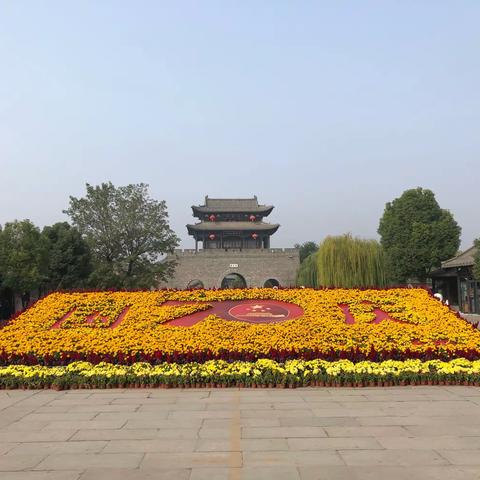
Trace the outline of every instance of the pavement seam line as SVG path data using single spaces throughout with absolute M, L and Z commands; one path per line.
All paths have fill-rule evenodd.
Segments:
M 240 392 L 237 388 L 233 397 L 233 403 L 236 407 L 231 418 L 230 441 L 231 452 L 229 462 L 229 480 L 240 480 L 240 469 L 236 463 L 238 452 L 242 457 L 241 444 L 241 433 Z

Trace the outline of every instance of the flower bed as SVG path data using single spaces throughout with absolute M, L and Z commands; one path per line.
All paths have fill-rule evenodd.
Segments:
M 214 290 L 126 292 L 54 293 L 41 300 L 2 329 L 0 337 L 0 362 L 4 365 L 15 363 L 27 364 L 66 365 L 74 361 L 85 360 L 95 363 L 104 361 L 121 364 L 132 364 L 141 360 L 152 364 L 201 362 L 213 359 L 254 361 L 258 359 L 268 358 L 282 362 L 288 359 L 326 359 L 331 361 L 343 358 L 353 361 L 418 358 L 423 360 L 465 357 L 472 361 L 480 358 L 480 332 L 422 289 L 353 290 L 339 289 L 258 289 L 230 290 Z M 208 314 L 212 302 L 252 301 L 270 300 L 292 305 L 304 313 L 295 318 L 275 323 L 254 324 Z M 174 319 L 190 318 L 202 311 L 204 319 L 188 327 L 171 325 Z
M 366 361 L 356 363 L 346 360 L 331 362 L 320 360 L 307 361 L 295 360 L 279 363 L 269 359 L 263 359 L 255 362 L 229 362 L 218 360 L 202 363 L 188 363 L 184 364 L 166 363 L 154 366 L 147 363 L 136 363 L 130 366 L 101 363 L 96 365 L 86 362 L 75 362 L 63 367 L 30 366 L 16 365 L 0 368 L 0 388 L 54 388 L 58 389 L 71 388 L 174 387 L 190 388 L 195 387 L 286 387 L 309 386 L 374 386 L 447 384 L 480 385 L 480 361 L 469 361 L 465 359 L 457 359 L 447 362 L 436 360 L 423 362 L 418 360 L 395 361 L 391 360 L 379 363 Z

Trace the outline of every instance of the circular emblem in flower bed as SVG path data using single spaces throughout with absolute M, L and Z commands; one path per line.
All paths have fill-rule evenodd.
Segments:
M 265 301 L 257 301 L 253 303 L 242 303 L 232 308 L 228 311 L 229 315 L 238 320 L 245 321 L 251 323 L 273 323 L 283 321 L 293 317 L 292 316 L 287 304 L 284 306 Z
M 168 325 L 175 326 L 183 326 L 187 327 L 192 326 L 203 320 L 210 315 L 215 315 L 226 320 L 241 321 L 256 324 L 263 324 L 276 323 L 291 319 L 298 318 L 304 314 L 304 310 L 298 305 L 276 300 L 247 300 L 233 300 L 212 302 L 208 302 L 209 309 L 193 313 L 167 322 Z M 167 302 L 163 305 L 181 305 L 183 302 Z

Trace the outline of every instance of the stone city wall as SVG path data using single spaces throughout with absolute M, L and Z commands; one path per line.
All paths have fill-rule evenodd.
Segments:
M 174 277 L 160 287 L 183 289 L 193 280 L 200 280 L 206 288 L 220 288 L 222 280 L 225 276 L 231 273 L 237 273 L 244 278 L 248 287 L 262 287 L 268 279 L 275 279 L 284 287 L 295 286 L 296 275 L 299 265 L 299 250 L 294 248 L 283 249 L 277 248 L 270 249 L 248 250 L 200 250 L 196 253 L 194 249 L 176 250 L 174 256 L 177 261 Z M 172 255 L 166 258 L 171 259 Z

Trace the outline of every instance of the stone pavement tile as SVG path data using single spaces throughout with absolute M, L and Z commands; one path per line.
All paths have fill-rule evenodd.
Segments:
M 251 419 L 240 419 L 240 426 L 262 426 L 266 427 L 275 426 L 280 426 L 280 419 L 261 419 L 253 418 Z M 229 428 L 232 423 L 232 419 L 204 419 L 202 425 L 203 428 Z
M 196 444 L 196 439 L 175 439 L 173 442 L 172 439 L 166 439 L 156 438 L 154 439 L 120 440 L 111 440 L 105 448 L 102 453 L 120 453 L 125 452 L 138 453 L 161 452 L 170 452 L 174 453 L 187 452 L 194 452 Z
M 0 415 L 3 416 L 7 414 L 12 415 L 16 415 L 14 416 L 19 417 L 29 413 L 33 411 L 37 408 L 41 407 L 44 405 L 36 406 L 26 406 L 18 405 L 18 403 L 13 403 L 13 404 L 6 406 L 3 407 L 0 411 Z
M 474 425 L 480 426 L 480 415 L 448 415 L 444 416 L 432 415 L 393 415 L 389 416 L 382 416 L 360 417 L 358 419 L 361 425 L 399 425 L 408 426 L 431 425 L 446 425 L 450 426 L 465 425 L 473 426 Z
M 28 414 L 21 419 L 22 422 L 32 421 L 33 422 L 69 421 L 78 421 L 91 420 L 97 414 L 93 412 L 75 413 L 71 412 L 55 413 L 57 412 L 48 413 L 38 413 L 36 412 Z
M 448 387 L 443 387 L 443 390 L 445 390 L 454 394 L 461 397 L 464 396 L 480 396 L 480 388 L 472 386 L 446 386 Z
M 22 455 L 10 456 L 4 455 L 0 456 L 0 472 L 7 471 L 18 471 L 32 468 L 39 464 L 45 457 L 44 455 L 30 455 Z
M 128 468 L 133 469 L 138 467 L 143 457 L 143 454 L 133 453 L 112 454 L 53 454 L 48 456 L 42 461 L 36 465 L 35 470 L 69 470 L 95 468 Z M 4 457 L 7 458 L 17 458 L 15 457 Z
M 105 412 L 131 412 L 136 411 L 139 406 L 132 404 L 123 405 L 113 404 L 90 404 L 86 405 L 75 405 L 66 407 L 68 412 L 77 413 L 92 412 L 96 413 Z M 40 412 L 42 410 L 36 410 L 36 412 Z M 46 408 L 54 408 L 52 407 L 43 407 Z
M 53 401 L 55 401 L 59 396 L 55 394 L 45 393 L 42 392 L 32 396 L 21 400 L 15 403 L 16 406 L 21 407 L 37 407 L 42 406 L 48 404 Z
M 300 480 L 299 474 L 297 468 L 293 467 L 267 467 L 239 468 L 232 469 L 228 468 L 193 468 L 190 479 L 188 480 L 274 480 Z
M 336 397 L 330 394 L 324 394 L 322 395 L 312 395 L 302 397 L 306 405 L 313 405 L 311 404 L 319 405 L 319 409 L 321 404 L 332 404 L 332 403 L 336 405 L 346 397 Z M 362 399 L 364 397 L 347 397 L 353 399 L 360 398 L 359 404 L 363 404 Z
M 59 430 L 66 429 L 71 430 L 73 429 L 77 430 L 88 429 L 117 429 L 121 428 L 126 424 L 125 420 L 105 421 L 98 421 L 94 419 L 89 421 L 56 421 L 48 422 L 44 427 L 45 430 Z
M 360 425 L 358 419 L 354 417 L 307 417 L 301 418 L 280 418 L 280 425 L 283 426 L 356 426 Z
M 260 466 L 250 468 L 246 467 L 240 469 L 240 477 L 236 477 L 242 480 L 300 480 L 298 469 L 294 467 L 288 467 L 284 466 L 280 467 Z
M 0 392 L 0 399 L 16 399 L 16 400 L 32 396 L 36 393 L 35 391 L 14 389 L 15 390 L 5 390 Z
M 6 454 L 6 453 L 10 451 L 18 445 L 18 443 L 14 443 L 2 442 L 0 444 L 0 455 Z
M 225 427 L 223 428 L 201 428 L 198 433 L 199 438 L 212 439 L 218 438 L 221 439 L 228 439 L 231 437 L 232 431 L 231 427 Z
M 240 418 L 239 421 L 241 427 L 270 427 L 281 426 L 281 418 Z M 299 419 L 302 417 L 297 417 L 295 418 Z M 313 418 L 312 416 L 307 418 Z
M 303 401 L 301 402 L 277 402 L 274 397 L 271 399 L 270 408 L 277 410 L 298 410 L 307 409 L 311 408 L 311 404 Z M 327 402 L 317 402 L 323 404 Z M 257 408 L 252 406 L 252 410 Z M 246 409 L 243 406 L 242 409 Z M 251 406 L 247 407 L 248 408 Z
M 294 392 L 275 390 L 272 389 L 265 392 L 265 396 L 267 402 L 284 403 L 293 403 L 291 402 L 299 403 L 303 403 L 305 400 L 301 395 Z M 242 403 L 251 403 L 254 397 L 248 397 L 241 396 L 240 401 Z M 258 402 L 263 402 L 263 399 L 259 399 Z
M 170 428 L 200 428 L 202 422 L 202 418 L 177 418 L 157 419 L 153 414 L 150 419 L 134 420 L 128 420 L 125 424 L 123 428 L 127 429 L 131 429 Z
M 191 470 L 182 468 L 170 469 L 109 469 L 96 468 L 92 469 L 86 469 L 79 480 L 189 480 L 191 472 Z
M 339 399 L 331 399 L 327 401 L 312 401 L 306 402 L 305 407 L 303 408 L 308 408 L 312 410 L 331 409 L 337 409 L 342 407 L 341 402 Z M 364 405 L 360 401 L 357 405 L 363 406 Z
M 379 389 L 378 387 L 368 388 L 337 388 L 328 387 L 328 388 L 323 389 L 327 392 L 333 396 L 343 396 L 347 397 L 352 396 L 359 396 L 359 397 L 367 395 L 370 392 L 374 392 L 385 391 L 388 389 Z
M 190 401 L 201 400 L 205 399 L 210 398 L 210 391 L 205 389 L 196 390 L 192 389 L 182 390 L 174 389 L 170 390 L 159 389 L 150 391 L 149 398 L 168 399 L 174 399 L 174 401 L 180 397 L 183 399 Z
M 375 439 L 370 437 L 330 437 L 326 438 L 289 438 L 288 441 L 289 450 L 337 450 L 360 449 L 364 450 L 371 449 L 383 449 L 382 445 Z
M 48 421 L 26 421 L 24 422 L 20 419 L 19 421 L 15 421 L 4 427 L 2 427 L 1 431 L 29 432 L 34 431 L 38 431 L 42 430 L 51 423 Z
M 108 443 L 105 441 L 69 441 L 67 442 L 32 442 L 19 444 L 14 448 L 8 452 L 8 456 L 15 455 L 47 455 L 61 453 L 97 453 L 103 450 Z
M 0 428 L 3 428 L 16 421 L 20 420 L 27 415 L 35 411 L 35 407 L 24 407 L 10 406 L 0 411 Z
M 250 409 L 261 410 L 274 410 L 274 405 L 269 402 L 260 403 L 262 402 L 256 403 L 240 404 L 233 400 L 229 402 L 217 403 L 210 403 L 206 405 L 206 410 L 213 411 L 218 410 L 222 411 L 229 410 L 246 410 Z M 278 405 L 284 405 L 283 403 Z
M 316 465 L 320 466 L 327 465 L 343 465 L 344 463 L 336 451 L 323 450 L 321 451 L 297 451 L 265 452 L 261 451 L 249 452 L 243 452 L 243 463 L 244 467 L 284 466 L 297 466 Z
M 443 425 L 417 425 L 407 426 L 403 427 L 409 432 L 409 436 L 422 437 L 447 436 L 475 437 L 480 435 L 480 425 L 455 425 L 445 424 Z
M 131 404 L 138 405 L 157 405 L 174 404 L 175 402 L 174 397 L 167 398 L 161 397 L 137 398 L 131 397 L 133 398 L 128 397 L 124 398 L 120 396 L 118 398 L 105 402 L 110 404 L 127 405 Z
M 140 467 L 141 469 L 148 468 L 191 468 L 204 466 L 205 467 L 240 467 L 242 464 L 242 455 L 238 452 L 196 452 L 192 453 L 146 453 Z
M 105 430 L 97 429 L 90 429 L 86 430 L 79 430 L 71 437 L 71 441 L 116 440 L 121 440 L 152 439 L 157 438 L 158 433 L 158 429 L 140 429 L 136 430 L 132 429 L 109 429 Z
M 450 393 L 446 392 L 442 393 L 438 392 L 435 394 L 427 394 L 417 393 L 411 392 L 413 393 L 404 394 L 398 393 L 394 398 L 390 395 L 386 394 L 375 395 L 369 394 L 365 396 L 367 401 L 374 401 L 389 402 L 393 400 L 400 402 L 409 401 L 416 401 L 420 402 L 425 401 L 452 400 L 462 400 L 462 397 L 458 397 Z
M 380 465 L 405 466 L 424 465 L 422 466 L 433 465 L 444 465 L 449 463 L 446 459 L 433 450 L 338 450 L 341 456 L 347 465 L 356 466 L 366 465 L 375 466 Z
M 129 398 L 137 399 L 140 401 L 150 397 L 151 392 L 144 390 L 140 390 L 133 389 L 129 390 L 126 390 L 122 392 L 118 392 L 114 390 L 106 390 L 103 392 L 95 392 L 90 394 L 89 399 L 99 401 L 99 403 L 105 403 L 105 401 L 111 401 L 120 398 L 124 399 Z
M 69 430 L 47 431 L 43 430 L 37 431 L 14 431 L 0 430 L 0 441 L 5 442 L 57 442 L 66 441 L 72 437 L 76 430 Z
M 173 439 L 195 439 L 199 437 L 198 433 L 200 429 L 198 428 L 161 428 L 157 430 L 156 438 Z
M 57 392 L 53 391 L 44 391 L 43 393 L 47 394 L 56 395 L 56 399 L 63 398 L 72 398 L 72 397 L 85 399 L 91 397 L 93 391 L 91 390 L 78 389 L 74 389 L 72 390 L 65 390 Z
M 476 465 L 480 466 L 480 449 L 474 449 L 452 450 L 448 449 L 444 450 L 438 450 L 438 452 L 452 464 L 457 465 Z
M 313 417 L 314 415 L 313 411 L 307 408 L 302 409 L 288 410 L 251 410 L 249 409 L 241 410 L 241 418 L 277 418 L 300 417 Z
M 387 416 L 392 414 L 390 412 L 375 407 L 367 403 L 363 404 L 360 403 L 356 406 L 351 408 L 347 408 L 343 406 L 339 406 L 335 408 L 316 408 L 312 409 L 315 416 L 324 417 L 368 417 Z M 404 414 L 407 415 L 408 411 Z
M 76 396 L 71 396 L 73 397 L 68 397 L 56 399 L 48 403 L 48 406 L 54 407 L 63 406 L 89 405 L 104 405 L 112 403 L 109 398 L 103 401 L 97 399 L 93 399 L 88 398 L 84 399 L 80 398 L 76 398 Z M 124 399 L 127 400 L 134 400 L 132 399 Z M 139 404 L 138 400 L 135 402 Z
M 122 421 L 125 423 L 130 420 L 151 420 L 149 419 L 162 420 L 167 419 L 168 414 L 168 410 L 147 411 L 143 411 L 137 410 L 138 411 L 124 412 L 100 412 L 96 415 L 95 420 L 102 421 Z
M 447 450 L 480 449 L 480 436 L 477 437 L 471 436 L 467 437 L 451 436 L 423 436 L 414 438 L 404 437 L 377 437 L 378 442 L 386 449 L 430 449 L 439 450 L 443 449 Z M 477 433 L 480 435 L 480 429 Z
M 314 396 L 305 397 L 305 401 L 309 404 L 316 403 L 320 404 L 323 403 L 333 402 L 337 404 L 341 402 L 347 402 L 349 401 L 353 403 L 359 404 L 363 404 L 372 401 L 365 395 L 341 395 L 329 394 L 329 397 L 312 397 Z
M 51 406 L 48 404 L 43 406 L 42 406 L 31 410 L 31 413 L 39 414 L 40 413 L 67 413 L 71 411 L 72 411 L 72 406 Z
M 82 472 L 81 469 L 77 471 L 30 471 L 8 472 L 2 472 L 2 480 L 78 480 Z
M 462 467 L 446 465 L 444 466 L 418 466 L 414 467 L 392 466 L 325 466 L 320 469 L 316 467 L 299 467 L 301 480 L 377 480 L 381 479 L 396 480 L 478 480 L 480 477 L 480 469 L 475 467 Z
M 207 404 L 203 402 L 191 403 L 180 404 L 175 402 L 176 403 L 154 404 L 141 404 L 137 411 L 140 413 L 145 412 L 145 413 L 149 412 L 180 411 L 203 411 L 207 409 Z
M 410 436 L 407 430 L 400 426 L 326 426 L 325 429 L 329 437 L 375 437 L 380 436 L 384 437 L 391 436 L 399 437 L 404 436 Z
M 180 419 L 185 420 L 190 419 L 194 420 L 194 419 L 217 418 L 231 418 L 234 416 L 234 412 L 230 411 L 206 411 L 208 410 L 200 411 L 176 411 L 172 409 L 169 413 L 168 418 L 171 419 Z
M 191 475 L 188 480 L 238 480 L 242 479 L 240 473 L 242 469 L 237 467 L 238 468 L 233 469 L 226 467 L 201 467 L 197 468 L 193 468 L 191 471 Z
M 320 427 L 294 427 L 248 427 L 242 428 L 242 438 L 295 438 L 318 437 L 325 437 L 327 436 L 324 429 Z
M 241 439 L 238 445 L 232 445 L 232 442 L 226 439 L 198 439 L 195 450 L 207 452 L 208 451 L 232 451 L 232 449 L 243 451 L 277 451 L 288 450 L 289 447 L 286 439 L 280 439 L 277 438 L 273 439 Z

